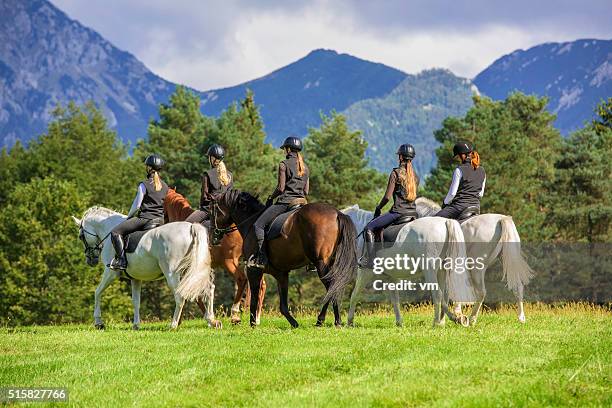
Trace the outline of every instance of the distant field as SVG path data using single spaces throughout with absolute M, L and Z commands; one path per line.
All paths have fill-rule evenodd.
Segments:
M 285 319 L 277 315 L 264 315 L 262 326 L 252 330 L 246 324 L 233 328 L 225 318 L 223 330 L 208 329 L 202 320 L 187 321 L 177 332 L 168 331 L 166 323 L 145 323 L 139 332 L 130 331 L 130 324 L 110 324 L 106 331 L 100 332 L 87 325 L 0 328 L 0 386 L 60 386 L 69 388 L 70 405 L 77 406 L 372 406 L 581 406 L 612 406 L 612 312 L 585 305 L 573 305 L 560 308 L 532 305 L 526 308 L 527 324 L 518 323 L 513 309 L 484 312 L 477 327 L 465 329 L 449 323 L 443 328 L 431 329 L 432 311 L 430 307 L 413 308 L 404 312 L 404 328 L 396 328 L 391 311 L 357 315 L 355 328 L 338 329 L 330 327 L 314 328 L 315 315 L 297 315 L 301 328 L 291 330 Z

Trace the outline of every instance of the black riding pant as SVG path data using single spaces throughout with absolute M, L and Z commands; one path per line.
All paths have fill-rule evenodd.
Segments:
M 467 204 L 451 203 L 439 211 L 435 216 L 447 218 L 452 219 L 458 219 L 461 214 L 466 208 L 471 205 Z
M 269 207 L 262 213 L 254 224 L 254 228 L 258 243 L 262 243 L 264 239 L 265 233 L 265 227 L 275 218 L 279 215 L 287 211 L 289 205 L 285 204 L 274 204 Z
M 146 229 L 147 225 L 152 222 L 157 220 L 146 219 L 142 218 L 134 217 L 135 218 L 130 218 L 124 221 L 112 229 L 111 234 L 111 240 L 116 254 L 122 254 L 124 249 L 124 240 L 125 236 L 133 232 Z

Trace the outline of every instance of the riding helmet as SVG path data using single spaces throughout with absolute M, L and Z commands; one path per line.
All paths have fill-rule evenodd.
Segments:
M 400 145 L 397 151 L 397 154 L 407 159 L 412 160 L 415 156 L 416 155 L 414 147 L 410 144 L 404 144 Z
M 289 148 L 296 151 L 301 151 L 302 149 L 302 143 L 300 139 L 299 138 L 294 136 L 291 136 L 286 138 L 284 142 L 280 147 L 281 148 Z
M 165 164 L 164 160 L 158 155 L 156 154 L 152 154 L 148 156 L 147 157 L 144 162 L 147 166 L 151 167 L 153 170 L 160 171 L 164 165 Z
M 467 142 L 459 142 L 454 145 L 453 150 L 453 155 L 456 156 L 460 154 L 468 154 L 472 152 L 472 146 Z
M 225 151 L 223 147 L 217 144 L 212 144 L 209 148 L 206 155 L 214 157 L 220 160 L 224 160 Z

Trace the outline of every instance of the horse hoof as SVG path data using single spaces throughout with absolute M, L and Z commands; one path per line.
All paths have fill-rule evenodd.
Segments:
M 140 326 L 136 324 L 135 323 L 132 327 L 132 330 L 138 331 L 140 328 Z
M 520 323 L 524 324 L 526 321 L 526 319 L 524 315 L 521 316 L 520 315 L 518 319 Z
M 218 329 L 222 329 L 222 322 L 219 320 L 215 320 L 209 325 L 213 328 Z
M 95 328 L 99 330 L 104 330 L 105 328 L 105 324 L 103 323 L 97 323 L 96 325 L 95 323 Z
M 396 327 L 401 327 L 399 328 L 403 327 L 403 322 L 399 321 L 401 322 L 396 322 Z
M 323 322 L 321 321 L 317 321 L 315 325 L 315 327 L 321 327 L 323 326 Z M 296 327 L 298 326 L 293 326 Z
M 237 325 L 241 323 L 241 318 L 237 316 L 232 316 L 231 318 L 231 322 L 233 325 Z
M 477 321 L 476 319 L 470 318 L 469 321 L 469 326 L 475 326 Z
M 354 322 L 352 321 L 348 321 L 347 323 L 347 327 L 354 327 Z
M 470 325 L 470 321 L 468 317 L 464 315 L 460 315 L 459 318 L 460 324 L 464 327 L 469 327 Z
M 343 328 L 343 326 L 342 322 L 337 322 L 336 324 L 335 322 L 335 326 L 338 330 L 339 329 Z

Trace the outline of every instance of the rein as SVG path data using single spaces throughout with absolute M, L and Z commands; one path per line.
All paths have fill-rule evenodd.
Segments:
M 100 251 L 102 248 L 101 246 L 108 237 L 110 236 L 111 232 L 108 233 L 100 240 L 96 234 L 86 230 L 83 226 L 83 221 L 81 220 L 80 228 L 81 232 L 79 236 L 85 247 L 85 253 L 87 257 L 92 257 L 96 251 Z M 98 241 L 94 246 L 90 246 L 85 238 L 83 233 L 96 237 Z
M 232 224 L 228 227 L 222 228 L 218 227 L 217 222 L 217 218 L 216 213 L 218 211 L 224 214 L 219 207 L 218 203 L 214 200 L 212 203 L 212 209 L 211 213 L 213 221 L 213 225 L 214 229 L 213 234 L 216 238 L 220 238 L 229 233 L 238 230 L 245 224 L 254 217 L 259 216 L 262 211 L 257 212 L 253 214 L 241 222 Z

